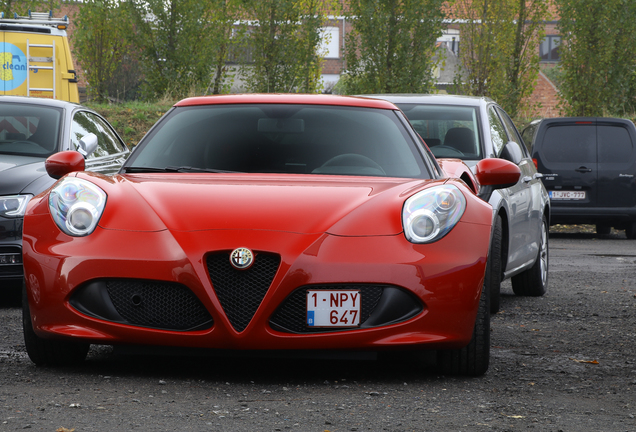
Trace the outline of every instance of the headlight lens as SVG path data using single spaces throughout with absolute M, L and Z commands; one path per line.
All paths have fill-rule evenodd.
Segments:
M 49 193 L 49 209 L 54 220 L 60 229 L 67 234 L 73 236 L 86 236 L 93 232 L 103 212 L 106 201 L 106 193 L 100 188 L 94 184 L 85 180 L 74 178 L 66 178 Z
M 0 196 L 0 216 L 8 218 L 12 218 L 23 217 L 28 203 L 32 196 L 33 195 L 14 195 L 12 196 Z
M 465 211 L 466 205 L 466 199 L 459 189 L 452 185 L 445 185 L 424 190 L 406 200 L 403 209 L 402 218 L 405 235 L 408 240 L 413 243 L 430 243 L 438 240 L 445 236 L 457 223 Z

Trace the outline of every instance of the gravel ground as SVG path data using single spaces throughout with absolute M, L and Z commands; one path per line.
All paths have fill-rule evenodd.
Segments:
M 371 361 L 363 360 L 179 357 L 122 355 L 108 347 L 93 348 L 84 367 L 76 369 L 37 368 L 28 361 L 22 344 L 20 314 L 17 305 L 6 300 L 0 307 L 0 431 L 30 430 L 57 431 L 331 431 L 511 431 L 531 429 L 542 431 L 636 431 L 636 241 L 626 240 L 622 231 L 598 238 L 588 229 L 556 227 L 550 235 L 550 278 L 548 294 L 541 298 L 520 298 L 513 295 L 508 281 L 504 285 L 501 312 L 492 318 L 492 363 L 487 375 L 474 379 L 439 376 L 433 369 L 420 366 L 422 360 L 412 356 Z

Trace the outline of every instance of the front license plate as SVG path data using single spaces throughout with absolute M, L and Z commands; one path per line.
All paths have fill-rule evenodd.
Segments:
M 549 195 L 551 199 L 564 200 L 584 200 L 586 197 L 586 191 L 549 191 Z
M 360 323 L 360 312 L 361 294 L 359 290 L 340 290 L 336 291 L 318 290 L 307 290 L 307 327 L 357 327 Z

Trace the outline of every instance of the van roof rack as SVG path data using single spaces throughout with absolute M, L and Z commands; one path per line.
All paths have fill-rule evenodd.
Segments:
M 14 18 L 6 18 L 4 12 L 0 12 L 0 23 L 25 24 L 33 24 L 48 25 L 62 29 L 66 29 L 69 24 L 68 16 L 57 18 L 53 17 L 52 11 L 46 12 L 32 12 L 30 9 L 27 16 L 21 16 L 14 12 Z

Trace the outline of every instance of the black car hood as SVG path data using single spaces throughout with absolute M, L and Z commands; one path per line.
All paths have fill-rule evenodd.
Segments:
M 9 195 L 23 193 L 27 193 L 38 194 L 50 186 L 55 181 L 47 175 L 44 165 L 45 159 L 36 157 L 13 155 L 0 155 L 0 195 Z

